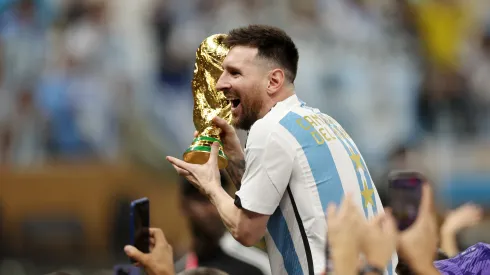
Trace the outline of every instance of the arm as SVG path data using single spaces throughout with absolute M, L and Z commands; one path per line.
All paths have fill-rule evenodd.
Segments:
M 454 257 L 460 252 L 457 246 L 456 236 L 459 231 L 465 228 L 478 224 L 481 220 L 483 216 L 483 212 L 481 208 L 475 205 L 471 204 L 466 204 L 449 212 L 444 221 L 442 225 L 440 230 L 441 248 L 449 257 Z
M 264 235 L 269 217 L 270 216 L 251 212 L 237 207 L 234 203 L 234 201 L 223 188 L 218 186 L 215 188 L 210 190 L 208 196 L 210 200 L 216 207 L 225 225 L 234 238 L 244 246 L 251 246 L 258 242 Z
M 270 129 L 263 129 L 270 126 L 265 123 L 257 123 L 252 130 L 249 136 L 249 142 L 247 148 L 246 160 L 243 160 L 241 165 L 246 165 L 246 169 L 242 169 L 243 176 L 239 190 L 235 193 L 235 200 L 223 191 L 214 193 L 210 198 L 221 213 L 228 211 L 232 215 L 231 220 L 236 219 L 235 224 L 237 228 L 229 228 L 231 233 L 237 240 L 243 244 L 255 244 L 264 235 L 269 217 L 272 215 L 279 205 L 288 184 L 292 169 L 295 153 L 280 134 Z M 226 218 L 223 213 L 222 218 L 226 225 Z
M 453 231 L 442 228 L 441 231 L 441 248 L 449 257 L 453 257 L 457 255 L 459 251 L 456 240 L 456 235 Z
M 231 180 L 235 186 L 237 190 L 240 189 L 243 176 L 245 172 L 245 167 L 246 163 L 244 158 L 238 158 L 236 159 L 229 159 L 228 165 L 226 169 L 226 171 L 228 174 Z

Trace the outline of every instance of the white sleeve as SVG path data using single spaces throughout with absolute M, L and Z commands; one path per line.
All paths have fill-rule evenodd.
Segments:
M 240 207 L 253 212 L 266 215 L 272 215 L 278 206 L 288 185 L 292 171 L 293 164 L 295 155 L 293 146 L 289 145 L 287 141 L 278 132 L 259 128 L 255 132 L 254 137 L 250 131 L 249 140 L 245 153 L 246 169 L 242 180 L 240 189 L 236 193 L 236 202 Z

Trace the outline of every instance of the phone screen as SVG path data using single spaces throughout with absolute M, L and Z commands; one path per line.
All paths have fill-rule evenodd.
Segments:
M 395 176 L 390 180 L 390 189 L 389 194 L 390 206 L 392 209 L 392 213 L 397 221 L 399 230 L 404 230 L 413 224 L 417 217 L 422 193 L 422 189 L 423 179 L 419 176 L 415 174 L 402 174 Z
M 137 249 L 144 253 L 149 253 L 149 248 L 150 244 L 149 237 L 149 200 L 146 198 L 131 202 L 131 217 L 132 226 L 131 224 L 132 231 L 131 233 L 132 243 Z

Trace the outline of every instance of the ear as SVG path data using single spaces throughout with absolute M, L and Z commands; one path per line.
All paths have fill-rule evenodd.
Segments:
M 269 73 L 269 77 L 268 90 L 269 95 L 273 95 L 283 87 L 285 80 L 285 75 L 284 70 L 277 68 L 275 69 L 274 69 Z

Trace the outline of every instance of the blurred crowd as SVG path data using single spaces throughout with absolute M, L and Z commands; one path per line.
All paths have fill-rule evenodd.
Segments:
M 164 166 L 163 155 L 181 155 L 191 143 L 193 130 L 191 81 L 196 49 L 205 37 L 251 23 L 279 26 L 292 36 L 300 52 L 298 75 L 295 84 L 298 97 L 338 120 L 357 143 L 365 158 L 382 196 L 386 170 L 414 167 L 427 171 L 437 184 L 459 172 L 471 172 L 463 179 L 467 181 L 479 170 L 489 171 L 490 159 L 485 152 L 490 144 L 490 0 L 474 0 L 241 0 L 0 0 L 0 164 L 12 168 L 27 168 L 57 162 L 97 161 L 110 163 L 136 159 L 158 169 Z
M 179 154 L 189 146 L 193 129 L 192 112 L 193 99 L 190 86 L 196 48 L 204 37 L 251 23 L 269 24 L 283 28 L 292 36 L 299 48 L 301 57 L 296 87 L 301 99 L 314 105 L 338 120 L 357 142 L 373 169 L 383 169 L 393 148 L 406 147 L 413 151 L 430 138 L 455 144 L 490 141 L 489 115 L 490 93 L 487 75 L 489 70 L 490 16 L 488 1 L 428 0 L 371 1 L 367 0 L 276 1 L 236 0 L 143 1 L 136 5 L 130 1 L 76 0 L 62 1 L 4 0 L 1 18 L 1 149 L 1 162 L 22 166 L 40 164 L 54 160 L 93 159 L 111 161 L 134 155 L 158 166 L 158 154 Z

